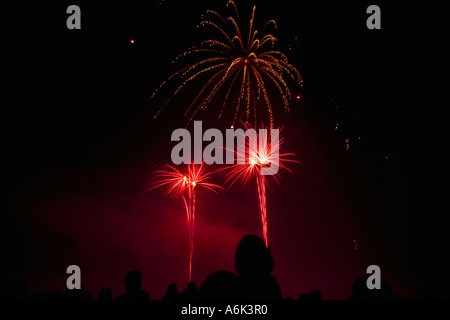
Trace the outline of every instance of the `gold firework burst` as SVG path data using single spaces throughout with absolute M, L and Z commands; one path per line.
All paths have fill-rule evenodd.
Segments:
M 170 98 L 166 100 L 156 113 L 155 118 L 170 101 L 191 83 L 202 80 L 203 86 L 185 112 L 185 116 L 189 118 L 188 125 L 200 110 L 205 110 L 215 97 L 221 95 L 222 100 L 219 115 L 220 119 L 226 106 L 234 106 L 233 126 L 241 111 L 246 113 L 247 123 L 252 113 L 256 127 L 257 117 L 257 106 L 263 106 L 267 108 L 271 129 L 274 124 L 272 108 L 273 102 L 269 94 L 268 86 L 272 86 L 273 90 L 278 93 L 281 98 L 284 109 L 288 112 L 291 96 L 288 81 L 302 86 L 302 78 L 298 70 L 290 64 L 285 54 L 274 49 L 277 38 L 267 31 L 270 27 L 277 28 L 275 20 L 269 20 L 259 32 L 254 26 L 256 5 L 253 8 L 248 33 L 244 34 L 242 30 L 240 17 L 234 1 L 230 0 L 226 5 L 232 7 L 234 13 L 226 19 L 216 11 L 208 10 L 202 17 L 201 26 L 209 26 L 216 30 L 221 36 L 220 40 L 205 40 L 198 46 L 191 47 L 173 61 L 195 54 L 201 57 L 198 61 L 176 72 L 153 93 L 152 98 L 171 80 L 177 78 L 181 83 Z

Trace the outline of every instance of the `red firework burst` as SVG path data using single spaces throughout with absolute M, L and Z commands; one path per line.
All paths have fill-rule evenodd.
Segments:
M 172 166 L 166 166 L 168 170 L 161 170 L 155 172 L 157 179 L 158 179 L 149 190 L 164 186 L 166 195 L 173 199 L 181 197 L 184 203 L 186 212 L 189 231 L 189 283 L 192 279 L 192 265 L 194 232 L 195 210 L 195 190 L 199 187 L 205 188 L 217 194 L 216 189 L 223 189 L 221 186 L 206 182 L 210 178 L 210 174 L 205 172 L 203 164 L 199 165 L 191 164 L 187 166 L 187 173 L 184 173 Z
M 250 140 L 248 144 L 239 145 L 235 152 L 237 163 L 223 170 L 229 170 L 227 175 L 226 182 L 229 186 L 233 185 L 236 181 L 240 181 L 241 185 L 245 185 L 252 179 L 256 180 L 259 204 L 260 217 L 262 228 L 263 237 L 267 247 L 268 245 L 268 239 L 266 193 L 266 187 L 268 187 L 268 179 L 262 173 L 263 167 L 267 174 L 273 177 L 273 179 L 279 183 L 277 177 L 279 169 L 285 169 L 292 173 L 292 170 L 285 166 L 285 162 L 293 162 L 300 163 L 300 162 L 286 157 L 295 156 L 295 153 L 280 153 L 280 146 L 284 143 L 284 139 L 279 137 L 280 133 L 283 128 L 271 129 L 271 141 L 269 141 L 267 131 L 255 131 L 256 136 L 253 144 Z M 247 131 L 248 126 L 243 125 Z M 274 167 L 272 164 L 278 164 Z

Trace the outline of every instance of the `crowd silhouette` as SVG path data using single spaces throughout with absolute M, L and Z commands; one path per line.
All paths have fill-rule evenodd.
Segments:
M 169 284 L 166 292 L 162 299 L 166 301 L 206 299 L 211 300 L 227 300 L 236 299 L 259 300 L 282 300 L 280 287 L 275 277 L 270 274 L 274 268 L 274 261 L 269 250 L 262 239 L 254 235 L 247 235 L 241 240 L 236 251 L 235 260 L 235 273 L 227 271 L 221 271 L 209 274 L 198 289 L 196 282 L 191 281 L 183 291 L 179 293 L 177 284 L 173 283 Z M 16 282 L 9 282 L 0 285 L 0 299 L 6 299 L 19 300 L 23 299 L 38 300 L 93 300 L 92 293 L 85 290 L 83 286 L 77 290 L 68 290 L 64 293 L 60 291 L 55 292 L 49 291 L 27 294 L 27 287 L 24 283 Z M 97 300 L 150 300 L 150 293 L 141 290 L 142 276 L 139 270 L 131 270 L 125 275 L 125 292 L 115 298 L 111 289 L 107 288 L 100 291 Z M 370 290 L 367 286 L 367 277 L 360 277 L 353 283 L 351 300 L 401 300 L 400 296 L 393 291 L 387 284 L 381 282 L 381 290 Z M 419 291 L 418 299 L 439 299 L 440 297 L 435 290 L 425 289 Z M 300 293 L 298 300 L 322 300 L 322 293 L 317 291 L 306 293 Z M 289 297 L 284 300 L 293 300 Z

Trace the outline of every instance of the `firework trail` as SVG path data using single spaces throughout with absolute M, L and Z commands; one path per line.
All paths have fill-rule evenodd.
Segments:
M 252 113 L 255 125 L 257 121 L 257 108 L 267 107 L 271 129 L 274 122 L 272 107 L 273 102 L 269 97 L 268 88 L 277 92 L 281 99 L 285 110 L 288 111 L 291 94 L 288 84 L 290 82 L 302 86 L 302 79 L 298 70 L 290 64 L 285 54 L 273 49 L 277 38 L 267 31 L 270 27 L 277 29 L 275 20 L 268 21 L 259 32 L 255 27 L 254 23 L 256 6 L 253 7 L 252 14 L 249 24 L 248 33 L 243 30 L 240 17 L 234 1 L 229 0 L 226 7 L 231 7 L 233 12 L 227 19 L 216 11 L 208 10 L 202 17 L 202 21 L 199 26 L 207 26 L 213 28 L 220 38 L 203 41 L 199 46 L 192 47 L 176 58 L 173 62 L 191 55 L 198 57 L 196 62 L 176 72 L 153 93 L 152 98 L 172 79 L 178 79 L 181 83 L 170 98 L 164 102 L 155 115 L 155 119 L 161 111 L 175 96 L 192 83 L 202 81 L 202 88 L 187 109 L 185 115 L 189 118 L 188 125 L 198 112 L 207 108 L 215 97 L 220 96 L 221 102 L 219 117 L 221 119 L 223 111 L 227 105 L 233 105 L 235 109 L 231 126 L 233 126 L 243 108 L 248 122 Z
M 252 179 L 256 180 L 259 206 L 260 218 L 262 229 L 263 239 L 268 247 L 268 225 L 266 193 L 269 182 L 265 175 L 261 172 L 262 168 L 268 171 L 269 175 L 278 183 L 277 175 L 278 169 L 285 169 L 292 173 L 292 171 L 284 164 L 287 162 L 301 163 L 298 161 L 286 158 L 292 156 L 296 155 L 292 153 L 280 153 L 280 148 L 285 139 L 278 137 L 283 128 L 280 128 L 274 133 L 270 142 L 267 135 L 268 129 L 260 131 L 255 131 L 256 135 L 254 142 L 245 143 L 234 151 L 237 164 L 236 164 L 221 170 L 228 170 L 227 177 L 225 183 L 231 186 L 237 181 L 240 181 L 241 185 L 245 185 Z M 271 164 L 278 163 L 278 168 L 276 171 Z M 279 143 L 271 143 L 276 140 Z M 244 125 L 245 129 L 248 130 L 248 127 Z
M 158 179 L 149 190 L 164 186 L 166 195 L 173 199 L 182 197 L 184 203 L 187 217 L 187 221 L 189 232 L 189 283 L 192 278 L 192 264 L 194 241 L 195 204 L 196 188 L 201 187 L 205 188 L 217 194 L 216 189 L 221 188 L 221 186 L 206 182 L 210 178 L 210 174 L 205 172 L 203 164 L 200 165 L 190 164 L 187 169 L 187 173 L 184 173 L 171 166 L 167 165 L 167 170 L 156 171 L 155 174 Z

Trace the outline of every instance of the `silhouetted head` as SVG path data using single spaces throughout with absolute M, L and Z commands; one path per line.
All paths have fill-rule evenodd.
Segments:
M 108 288 L 105 288 L 100 291 L 98 296 L 98 300 L 112 300 L 112 290 Z
M 322 300 L 322 295 L 320 291 L 313 291 L 309 293 L 310 299 L 311 300 Z
M 186 288 L 183 292 L 183 297 L 186 299 L 195 299 L 198 297 L 199 293 L 200 290 L 197 287 L 196 283 L 194 281 L 190 281 L 192 282 L 189 282 Z
M 274 267 L 274 261 L 269 250 L 262 239 L 254 235 L 246 235 L 241 241 L 238 246 L 235 258 L 235 269 L 240 276 L 244 276 L 254 274 L 270 274 Z
M 187 288 L 188 289 L 196 289 L 197 287 L 196 283 L 193 281 L 192 281 L 188 283 Z
M 139 289 L 140 289 L 142 280 L 141 273 L 137 270 L 131 270 L 133 271 L 129 271 L 126 276 L 125 281 L 126 290 L 129 291 L 135 291 Z
M 212 274 L 207 277 L 202 284 L 200 289 L 202 298 L 207 299 L 234 299 L 239 298 L 240 290 L 240 284 L 239 279 L 237 275 L 231 272 L 225 271 L 220 271 Z
M 178 291 L 177 286 L 177 284 L 176 283 L 172 283 L 168 285 L 166 293 L 168 295 L 176 295 Z
M 307 293 L 303 293 L 299 296 L 299 300 L 322 300 L 322 296 L 321 292 L 317 291 L 313 291 L 306 294 Z

